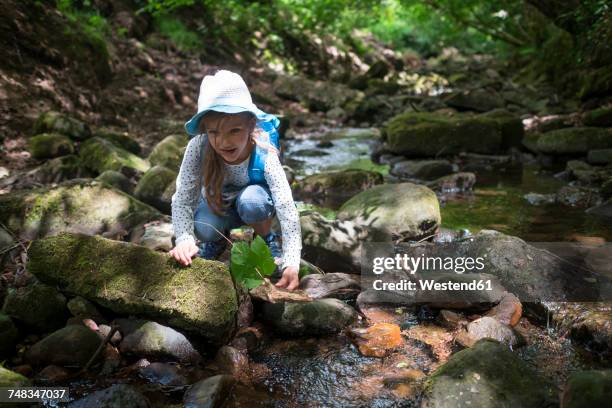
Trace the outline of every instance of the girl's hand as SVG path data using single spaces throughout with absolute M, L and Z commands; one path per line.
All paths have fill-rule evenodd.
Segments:
M 186 266 L 191 265 L 192 261 L 192 257 L 197 254 L 199 250 L 197 246 L 193 242 L 189 241 L 185 241 L 180 243 L 168 253 L 173 256 L 177 261 Z
M 284 269 L 281 279 L 274 286 L 281 288 L 285 288 L 288 290 L 292 291 L 299 286 L 299 272 L 297 267 L 289 266 Z

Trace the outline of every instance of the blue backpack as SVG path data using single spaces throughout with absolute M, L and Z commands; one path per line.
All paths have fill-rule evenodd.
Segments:
M 259 145 L 255 144 L 253 151 L 251 154 L 248 167 L 249 184 L 262 184 L 267 185 L 264 175 L 265 169 L 265 162 L 267 157 L 268 151 L 265 147 L 260 147 Z M 263 113 L 257 116 L 257 125 L 267 137 L 269 142 L 280 151 L 280 143 L 278 131 L 280 120 L 272 114 Z M 200 152 L 200 162 L 202 159 L 204 150 L 206 146 L 207 136 L 206 133 L 202 139 L 202 144 Z

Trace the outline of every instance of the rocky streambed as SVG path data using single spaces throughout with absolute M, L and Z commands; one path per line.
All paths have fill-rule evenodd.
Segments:
M 304 244 L 300 293 L 291 295 L 265 285 L 250 293 L 231 279 L 227 252 L 217 261 L 195 260 L 190 268 L 179 267 L 165 252 L 172 248 L 170 201 L 187 138 L 171 133 L 145 153 L 127 135 L 107 129 L 94 129 L 64 114 L 49 111 L 40 117 L 28 145 L 33 156 L 44 160 L 39 167 L 1 177 L 0 211 L 3 275 L 0 281 L 0 359 L 0 386 L 51 385 L 71 387 L 69 406 L 287 406 L 449 407 L 456 406 L 577 406 L 607 401 L 610 385 L 611 314 L 610 305 L 610 157 L 609 108 L 553 118 L 521 117 L 511 102 L 504 105 L 478 92 L 455 93 L 449 97 L 389 98 L 374 94 L 366 98 L 351 90 L 341 99 L 318 92 L 302 93 L 278 83 L 279 95 L 300 95 L 308 105 L 335 115 L 351 115 L 360 127 L 294 126 L 284 136 L 284 163 L 299 207 Z M 447 257 L 487 257 L 487 268 L 477 274 L 446 274 L 439 279 L 459 281 L 466 276 L 491 280 L 494 288 L 483 301 L 461 296 L 452 300 L 408 295 L 394 290 L 381 297 L 368 290 L 370 282 L 362 276 L 362 243 L 384 242 L 398 253 Z M 367 122 L 369 109 L 377 109 L 390 119 L 383 123 Z M 249 230 L 234 230 L 231 238 L 249 240 Z M 392 270 L 395 279 L 411 279 L 402 270 Z M 293 78 L 288 84 L 299 87 L 302 82 Z

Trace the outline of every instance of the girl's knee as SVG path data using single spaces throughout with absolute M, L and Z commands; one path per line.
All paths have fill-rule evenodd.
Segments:
M 274 214 L 274 204 L 268 189 L 260 185 L 249 185 L 243 189 L 243 190 L 237 198 L 236 203 L 237 210 L 240 217 L 246 224 L 252 224 L 270 219 Z
M 225 223 L 222 217 L 214 215 L 206 203 L 202 199 L 194 215 L 194 231 L 197 239 L 204 242 L 217 241 L 223 237 L 219 232 L 224 233 Z

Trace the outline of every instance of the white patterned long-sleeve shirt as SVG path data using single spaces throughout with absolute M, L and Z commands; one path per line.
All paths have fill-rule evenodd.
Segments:
M 204 133 L 192 138 L 186 148 L 180 169 L 176 181 L 176 191 L 172 197 L 172 221 L 177 244 L 190 239 L 195 244 L 194 227 L 194 215 L 200 199 L 200 195 L 205 196 L 205 190 L 202 185 L 202 171 L 200 151 L 201 152 Z M 301 230 L 299 217 L 285 173 L 277 154 L 270 152 L 266 155 L 264 171 L 264 176 L 270 190 L 281 228 L 283 256 L 281 270 L 290 265 L 299 268 L 302 245 Z M 232 185 L 238 187 L 243 187 L 249 184 L 248 167 L 250 156 L 240 164 L 232 165 L 225 163 L 225 174 L 223 185 Z

